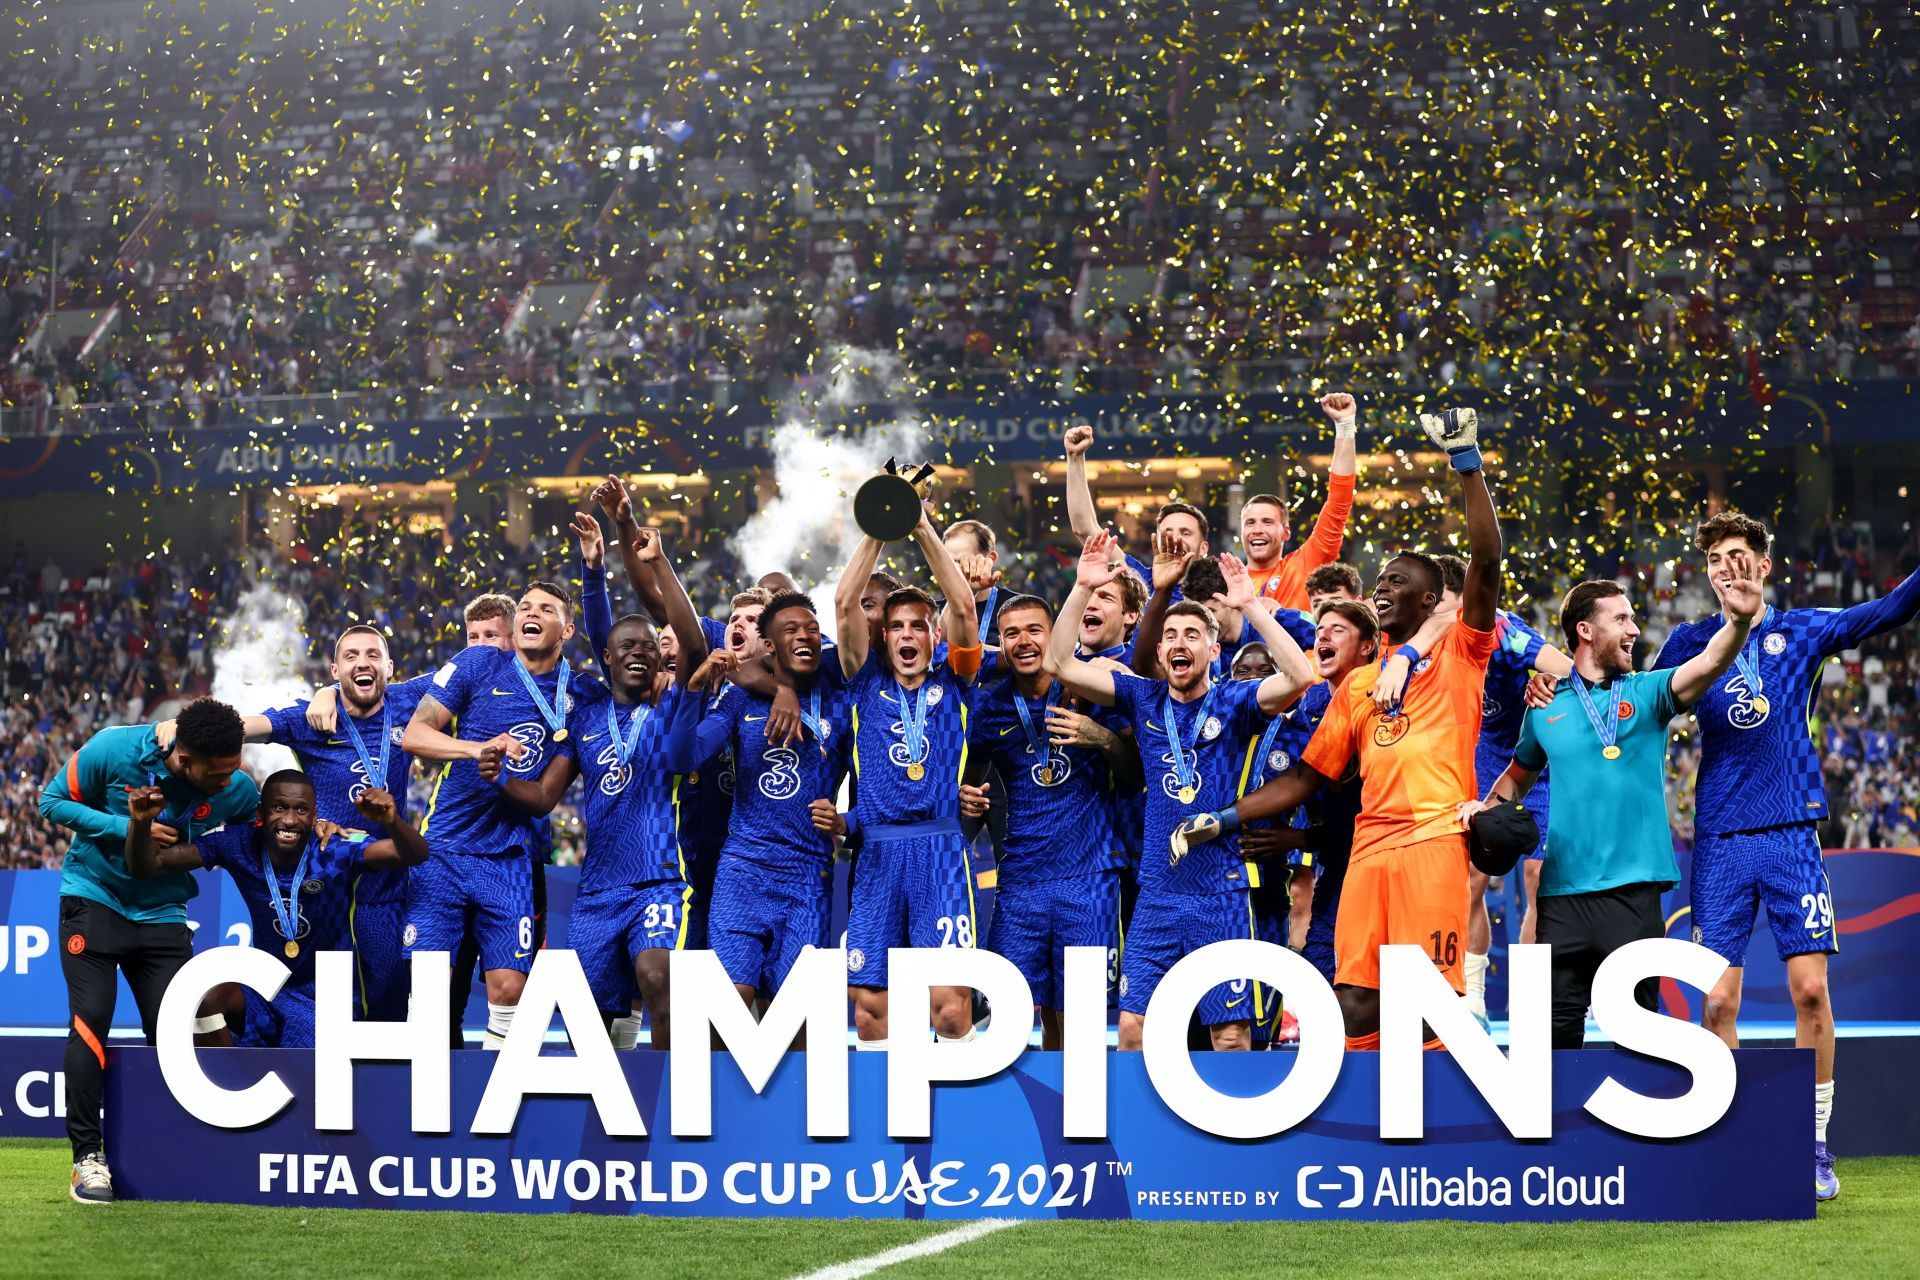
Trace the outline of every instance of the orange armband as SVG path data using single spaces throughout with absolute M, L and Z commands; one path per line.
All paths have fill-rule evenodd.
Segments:
M 971 677 L 977 674 L 982 666 L 984 649 L 982 643 L 967 647 L 950 645 L 947 654 L 947 664 L 954 673 L 963 677 Z

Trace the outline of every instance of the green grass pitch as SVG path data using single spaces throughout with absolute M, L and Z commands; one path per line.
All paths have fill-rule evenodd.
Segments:
M 649 1280 L 793 1276 L 864 1257 L 950 1229 L 951 1223 L 702 1219 L 253 1208 L 191 1204 L 73 1205 L 66 1197 L 66 1144 L 48 1140 L 0 1140 L 0 1274 L 9 1277 L 275 1277 L 533 1277 L 647 1276 Z M 1099 1278 L 1294 1273 L 1320 1280 L 1342 1277 L 1555 1277 L 1674 1276 L 1771 1280 L 1827 1275 L 1849 1279 L 1920 1276 L 1920 1157 L 1842 1160 L 1843 1195 L 1808 1222 L 1740 1224 L 1261 1224 L 1027 1223 L 881 1271 L 884 1276 Z

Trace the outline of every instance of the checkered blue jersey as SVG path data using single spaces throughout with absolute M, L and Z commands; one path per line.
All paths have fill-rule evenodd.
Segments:
M 1808 723 L 1822 667 L 1829 657 L 1911 621 L 1920 609 L 1920 574 L 1914 574 L 1884 597 L 1842 610 L 1769 608 L 1750 633 L 1745 653 L 1757 670 L 1759 688 L 1752 688 L 1738 665 L 1726 672 L 1692 708 L 1700 728 L 1702 753 L 1696 788 L 1696 832 L 1717 835 L 1819 821 L 1828 815 L 1825 782 Z M 1675 627 L 1655 659 L 1654 670 L 1676 667 L 1700 653 L 1725 622 L 1722 615 Z
M 862 828 L 945 819 L 959 821 L 958 785 L 966 759 L 973 687 L 944 664 L 934 666 L 919 689 L 905 693 L 884 662 L 879 648 L 872 648 L 865 664 L 848 682 L 853 721 L 852 765 L 857 788 L 856 806 Z M 924 692 L 925 733 L 916 760 L 907 743 L 901 716 L 901 697 L 907 697 L 909 707 Z M 925 772 L 917 781 L 909 776 L 908 767 L 917 761 Z
M 382 709 L 365 718 L 352 718 L 375 774 L 381 774 L 381 735 L 386 738 L 385 771 L 379 778 L 370 778 L 347 731 L 348 705 L 343 697 L 337 702 L 340 725 L 331 733 L 316 731 L 305 720 L 309 704 L 306 699 L 265 713 L 272 727 L 272 741 L 293 749 L 315 789 L 317 817 L 344 827 L 368 830 L 375 839 L 386 838 L 385 828 L 365 821 L 352 802 L 371 784 L 392 793 L 399 814 L 406 816 L 412 757 L 400 748 L 404 731 L 422 696 L 431 688 L 432 676 L 422 676 L 388 686 Z
M 1123 788 L 1116 785 L 1111 789 L 1109 805 L 1111 823 L 1121 849 L 1133 854 L 1139 853 L 1144 831 L 1144 790 L 1138 786 Z M 1131 668 L 1136 637 L 1097 653 L 1090 653 L 1076 646 L 1076 655 L 1084 661 L 1099 656 L 1112 659 Z
M 353 883 L 364 869 L 364 852 L 371 839 L 361 832 L 341 833 L 322 844 L 317 835 L 308 837 L 306 868 L 298 889 L 299 955 L 290 959 L 285 956 L 283 930 L 267 888 L 266 871 L 275 874 L 283 903 L 294 888 L 291 869 L 274 869 L 265 848 L 264 828 L 256 824 L 231 824 L 193 841 L 205 868 L 226 870 L 245 904 L 250 918 L 253 945 L 282 959 L 293 970 L 287 985 L 311 988 L 314 981 L 314 954 L 323 950 L 352 950 L 351 915 Z M 403 877 L 398 871 L 377 871 L 369 874 Z
M 1006 837 L 998 864 L 999 885 L 1093 875 L 1114 868 L 1120 846 L 1112 825 L 1112 792 L 1106 759 L 1099 750 L 1077 746 L 1054 748 L 1049 742 L 1045 708 L 1061 703 L 1064 689 L 1056 681 L 1043 699 L 1024 698 L 1011 678 L 980 692 L 969 729 L 969 750 L 987 755 L 997 769 L 1005 791 Z M 1105 709 L 1095 708 L 1089 713 L 1108 729 L 1124 729 L 1127 723 Z M 1034 736 L 1031 741 L 1015 706 L 1016 698 L 1025 704 Z
M 464 650 L 433 674 L 425 694 L 447 709 L 455 718 L 450 731 L 462 741 L 483 742 L 506 732 L 528 748 L 522 757 L 504 762 L 507 775 L 537 780 L 554 751 L 549 725 L 521 682 L 516 653 L 479 645 Z M 434 855 L 498 855 L 512 850 L 531 854 L 541 846 L 543 819 L 536 819 L 510 802 L 498 788 L 482 779 L 473 760 L 447 761 L 434 788 L 420 829 Z M 604 694 L 604 687 L 591 676 L 576 672 L 569 675 L 569 703 Z M 555 701 L 558 668 L 533 679 L 550 707 Z
M 1264 728 L 1267 719 L 1258 708 L 1259 681 L 1215 682 L 1210 704 L 1203 699 L 1174 703 L 1173 729 L 1190 768 L 1197 769 L 1195 800 L 1183 804 L 1178 797 L 1182 784 L 1175 768 L 1174 743 L 1164 719 L 1168 682 L 1115 673 L 1115 710 L 1132 724 L 1146 779 L 1145 832 L 1138 876 L 1141 891 L 1205 895 L 1248 885 L 1237 831 L 1192 847 L 1177 867 L 1170 865 L 1171 833 L 1186 818 L 1223 809 L 1235 803 L 1248 737 Z M 1206 719 L 1196 740 L 1194 731 L 1205 703 Z
M 1282 607 L 1275 610 L 1273 616 L 1287 634 L 1307 652 L 1311 651 L 1317 639 L 1317 627 L 1305 611 Z M 1231 641 L 1222 636 L 1219 643 L 1219 652 L 1211 668 L 1212 676 L 1216 681 L 1226 679 L 1240 650 L 1253 643 L 1265 643 L 1251 625 L 1243 623 L 1239 639 Z
M 578 766 L 582 791 L 580 812 L 586 839 L 578 890 L 588 892 L 685 877 L 680 830 L 681 774 L 672 768 L 669 747 L 675 718 L 688 711 L 698 715 L 700 694 L 687 694 L 676 682 L 661 695 L 657 706 L 619 703 L 601 686 L 575 703 L 567 719 L 568 739 L 552 748 L 572 758 Z M 638 736 L 631 754 L 623 756 L 625 739 L 637 731 Z
M 1482 728 L 1478 746 L 1479 752 L 1499 755 L 1503 762 L 1511 760 L 1526 715 L 1525 690 L 1541 651 L 1548 645 L 1544 637 L 1516 614 L 1498 609 L 1494 626 L 1495 646 L 1489 661 L 1484 687 Z
M 818 875 L 831 862 L 833 838 L 813 828 L 810 807 L 815 800 L 835 798 L 848 767 L 851 733 L 851 703 L 838 667 L 822 670 L 815 683 L 820 695 L 819 720 L 826 730 L 825 742 L 808 726 L 801 741 L 783 745 L 768 742 L 765 731 L 773 702 L 730 684 L 697 721 L 691 716 L 678 717 L 670 753 L 674 764 L 685 770 L 698 769 L 725 752 L 733 759 L 733 809 L 721 851 L 773 870 Z M 812 719 L 810 691 L 798 691 L 803 711 Z

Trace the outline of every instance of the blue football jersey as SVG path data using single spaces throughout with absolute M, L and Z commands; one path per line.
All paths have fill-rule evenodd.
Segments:
M 832 861 L 833 839 L 813 827 L 809 808 L 815 800 L 835 798 L 847 770 L 851 721 L 850 700 L 837 668 L 821 672 L 812 690 L 799 692 L 802 710 L 809 723 L 801 741 L 785 745 L 768 743 L 765 730 L 773 702 L 731 685 L 699 721 L 685 747 L 691 767 L 700 767 L 726 752 L 733 765 L 733 808 L 721 852 L 771 869 L 818 875 Z M 823 742 L 816 726 L 827 731 Z
M 386 837 L 385 828 L 362 819 L 352 802 L 371 784 L 391 792 L 401 816 L 407 813 L 412 757 L 400 747 L 405 728 L 420 700 L 432 683 L 429 675 L 388 686 L 382 709 L 363 719 L 349 717 L 345 698 L 338 699 L 338 725 L 332 733 L 317 732 L 305 721 L 309 703 L 305 700 L 265 713 L 273 728 L 272 741 L 293 749 L 315 789 L 317 817 L 342 826 L 368 830 L 376 839 Z M 356 749 L 350 730 L 359 733 L 360 749 Z
M 1702 753 L 1696 788 L 1696 833 L 1719 835 L 1822 820 L 1828 815 L 1825 781 L 1809 725 L 1821 668 L 1830 656 L 1858 645 L 1865 639 L 1911 621 L 1920 605 L 1920 574 L 1915 574 L 1882 598 L 1843 610 L 1768 608 L 1750 633 L 1742 657 L 1692 708 L 1700 728 Z M 1655 659 L 1654 669 L 1677 667 L 1700 653 L 1725 622 L 1721 615 L 1675 627 Z
M 193 841 L 206 869 L 221 868 L 231 876 L 249 912 L 253 945 L 282 959 L 293 969 L 288 986 L 311 987 L 314 980 L 314 953 L 324 950 L 353 950 L 350 921 L 353 882 L 364 868 L 363 854 L 370 840 L 362 832 L 342 833 L 322 844 L 317 836 L 309 836 L 305 866 L 296 886 L 292 867 L 284 871 L 273 868 L 265 848 L 264 829 L 256 824 L 227 826 Z M 286 957 L 284 931 L 267 886 L 267 872 L 275 875 L 281 902 L 297 896 L 296 940 L 300 949 L 296 957 Z M 371 874 L 400 876 L 398 871 L 379 871 Z
M 502 733 L 512 734 L 528 749 L 523 756 L 504 762 L 507 775 L 537 779 L 555 750 L 551 729 L 520 678 L 526 672 L 515 653 L 484 646 L 465 649 L 434 673 L 425 695 L 440 703 L 455 717 L 450 731 L 463 741 L 484 742 Z M 419 827 L 433 854 L 494 856 L 515 850 L 530 854 L 539 847 L 541 819 L 535 819 L 508 801 L 498 788 L 482 779 L 473 760 L 459 760 L 445 763 Z M 569 673 L 568 708 L 584 699 L 605 696 L 604 687 L 587 674 Z M 550 708 L 555 704 L 558 669 L 533 678 Z
M 1091 875 L 1114 868 L 1120 845 L 1112 827 L 1112 798 L 1107 763 L 1101 751 L 1081 746 L 1053 748 L 1048 739 L 1045 707 L 1061 703 L 1064 690 L 1056 681 L 1043 699 L 1028 699 L 1019 692 L 1016 681 L 1009 678 L 978 696 L 969 730 L 970 750 L 985 754 L 997 768 L 1005 794 L 995 799 L 1005 805 L 1006 833 L 998 864 L 1000 885 Z M 1091 714 L 1109 728 L 1126 726 L 1110 713 L 1096 707 Z M 1016 705 L 1025 705 L 1028 715 L 1023 723 Z
M 1131 854 L 1139 853 L 1144 832 L 1144 792 L 1140 786 L 1122 787 L 1117 785 L 1111 790 L 1109 804 L 1110 819 L 1121 848 Z M 1131 669 L 1137 637 L 1094 654 L 1076 646 L 1076 655 L 1083 660 L 1099 657 L 1110 658 Z M 1115 716 L 1116 725 L 1125 723 L 1124 718 Z
M 1140 890 L 1188 894 L 1214 893 L 1248 884 L 1237 831 L 1192 847 L 1177 867 L 1169 865 L 1171 832 L 1186 818 L 1228 807 L 1235 801 L 1249 736 L 1264 729 L 1267 720 L 1258 707 L 1259 681 L 1214 682 L 1207 697 L 1189 702 L 1173 702 L 1173 726 L 1165 722 L 1168 682 L 1115 673 L 1116 710 L 1132 723 L 1146 778 L 1145 833 L 1139 871 Z M 1176 765 L 1175 738 L 1187 764 L 1186 783 Z M 1194 799 L 1183 802 L 1179 796 L 1184 786 L 1194 787 Z
M 958 786 L 966 759 L 972 686 L 943 664 L 934 666 L 918 690 L 904 692 L 876 649 L 870 651 L 865 665 L 849 681 L 854 736 L 852 763 L 858 790 L 857 805 L 861 827 L 915 823 L 937 819 L 959 820 Z M 916 749 L 910 748 L 902 721 L 904 696 L 906 715 L 924 714 L 924 734 Z
M 1486 673 L 1483 697 L 1483 717 L 1479 748 L 1511 759 L 1527 710 L 1524 700 L 1526 687 L 1546 640 L 1520 617 L 1506 610 L 1498 610 L 1494 627 L 1495 645 Z
M 699 705 L 699 694 L 688 695 L 676 682 L 661 695 L 658 705 L 620 704 L 601 688 L 575 703 L 567 719 L 568 739 L 554 748 L 571 756 L 579 767 L 585 846 L 579 884 L 581 893 L 685 877 L 680 830 L 680 774 L 671 768 L 668 746 L 676 716 Z

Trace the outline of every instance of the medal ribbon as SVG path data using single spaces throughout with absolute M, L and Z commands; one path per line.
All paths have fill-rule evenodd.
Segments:
M 1272 718 L 1259 743 L 1256 770 L 1257 777 L 1262 782 L 1267 780 L 1268 761 L 1277 735 L 1285 720 L 1284 715 L 1277 715 Z
M 343 691 L 336 683 L 336 695 L 341 709 L 340 722 L 355 752 L 370 786 L 384 791 L 390 741 L 390 704 L 383 701 L 381 730 L 379 737 L 380 749 L 377 769 L 366 747 L 352 715 L 348 713 Z
M 1173 750 L 1174 775 L 1183 788 L 1194 786 L 1194 777 L 1197 772 L 1197 745 L 1207 720 L 1211 704 L 1219 686 L 1211 683 L 1193 724 L 1190 744 L 1184 749 L 1180 740 L 1174 715 L 1175 704 L 1169 691 L 1163 702 L 1163 713 L 1166 735 Z M 1193 750 L 1193 762 L 1190 766 L 1185 754 L 1188 749 Z
M 608 728 L 615 747 L 618 766 L 623 768 L 628 766 L 635 754 L 642 729 L 652 710 L 644 704 L 636 704 L 624 739 L 618 725 L 616 704 L 609 698 L 607 710 Z
M 1769 605 L 1764 612 L 1759 625 L 1754 627 L 1746 643 L 1736 655 L 1735 660 L 1736 668 L 1746 684 L 1749 699 L 1760 696 L 1763 692 L 1759 663 L 1761 632 L 1771 619 L 1772 609 Z
M 983 637 L 991 627 L 995 611 L 999 589 L 997 585 L 990 588 L 979 619 L 979 632 Z
M 809 693 L 807 707 L 801 711 L 801 718 L 804 725 L 813 732 L 824 756 L 826 752 L 828 729 L 822 714 L 822 697 L 818 679 Z
M 298 896 L 304 880 L 308 856 L 315 842 L 311 836 L 302 850 L 294 872 L 291 886 L 285 900 L 282 899 L 280 882 L 264 840 L 260 848 L 261 868 L 273 910 L 280 923 L 283 937 L 290 943 L 297 938 L 299 921 Z
M 517 653 L 513 665 L 526 691 L 535 703 L 550 732 L 557 733 L 563 729 L 569 705 L 567 696 L 569 669 L 563 657 L 556 668 L 556 695 L 553 703 L 549 704 L 537 685 L 535 678 Z
M 1044 757 L 1051 766 L 1055 752 L 1050 741 L 1043 741 L 1043 734 L 1036 731 L 1026 700 L 1016 689 L 1012 700 L 1028 744 L 1028 753 Z M 1061 686 L 1055 681 L 1043 698 L 1043 710 L 1056 705 L 1060 698 Z
M 912 692 L 910 710 L 909 695 L 905 688 L 896 682 L 900 711 L 902 734 L 909 751 L 909 762 L 918 764 L 924 761 L 926 754 L 925 726 L 928 712 L 925 699 L 927 686 L 924 682 Z
M 1607 714 L 1604 719 L 1589 691 L 1589 687 L 1576 670 L 1570 676 L 1571 683 L 1582 706 L 1604 749 L 1614 747 L 1618 734 L 1620 711 L 1619 697 L 1611 690 L 1606 691 Z

